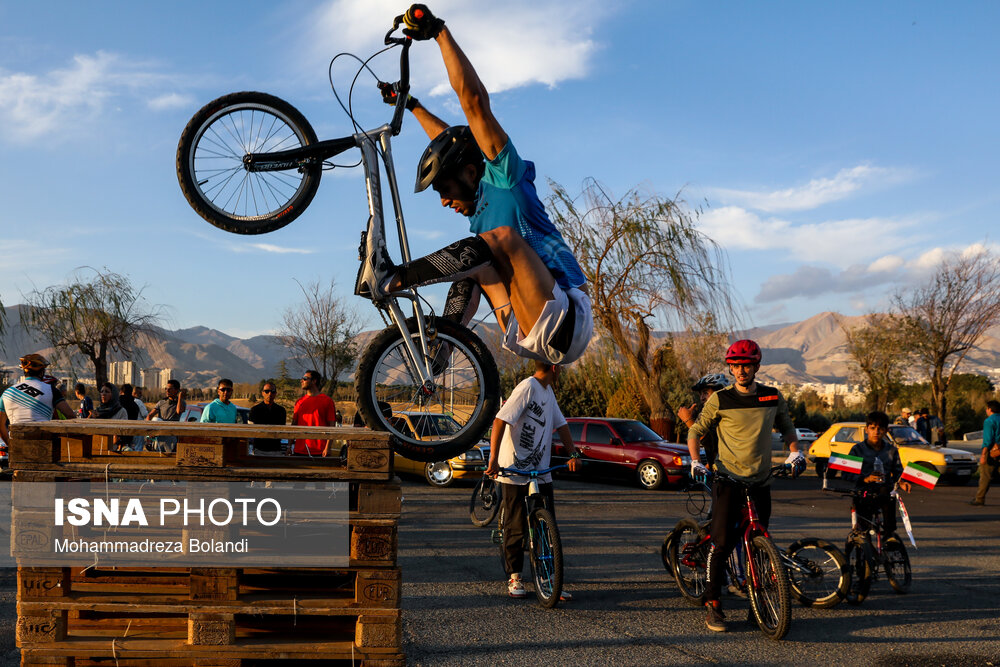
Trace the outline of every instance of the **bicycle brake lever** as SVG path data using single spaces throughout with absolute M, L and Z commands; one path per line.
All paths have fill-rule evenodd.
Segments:
M 397 38 L 390 37 L 397 30 L 404 20 L 404 15 L 400 15 L 394 18 L 392 27 L 386 34 L 384 40 L 385 45 L 398 44 L 405 44 L 409 37 Z

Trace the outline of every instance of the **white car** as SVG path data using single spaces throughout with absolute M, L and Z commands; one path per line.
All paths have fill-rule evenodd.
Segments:
M 811 443 L 818 439 L 818 434 L 813 431 L 809 429 L 801 428 L 796 428 L 797 437 L 799 442 L 804 443 Z

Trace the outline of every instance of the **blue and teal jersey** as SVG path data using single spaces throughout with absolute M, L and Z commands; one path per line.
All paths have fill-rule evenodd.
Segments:
M 556 281 L 564 290 L 582 285 L 587 281 L 576 259 L 560 233 L 550 220 L 535 188 L 535 168 L 532 162 L 522 160 L 510 140 L 493 160 L 487 160 L 484 174 L 479 184 L 475 212 L 470 218 L 470 231 L 479 234 L 503 226 L 514 227 L 539 256 L 552 273 Z
M 210 423 L 218 423 L 235 424 L 237 421 L 237 407 L 232 403 L 225 404 L 220 399 L 215 399 L 203 409 L 199 422 Z

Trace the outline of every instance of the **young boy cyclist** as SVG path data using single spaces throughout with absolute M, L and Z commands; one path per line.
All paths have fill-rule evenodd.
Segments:
M 492 427 L 490 457 L 486 473 L 496 478 L 501 468 L 511 468 L 527 472 L 550 468 L 552 434 L 555 429 L 571 458 L 568 464 L 571 471 L 577 471 L 579 453 L 574 445 L 569 429 L 556 401 L 552 387 L 560 373 L 560 366 L 537 360 L 535 373 L 518 384 L 498 413 Z M 504 522 L 502 527 L 505 571 L 508 577 L 508 593 L 511 597 L 520 598 L 527 596 L 521 577 L 524 561 L 523 539 L 527 529 L 525 506 L 529 476 L 502 475 L 497 480 L 503 484 L 502 503 Z M 555 517 L 552 479 L 550 474 L 539 476 L 539 486 L 547 508 Z M 569 594 L 563 590 L 562 600 L 572 599 Z

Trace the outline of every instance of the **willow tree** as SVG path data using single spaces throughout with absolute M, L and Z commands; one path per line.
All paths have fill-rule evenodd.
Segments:
M 894 310 L 901 322 L 914 358 L 930 377 L 932 400 L 936 413 L 944 422 L 947 418 L 947 392 L 956 371 L 990 328 L 1000 323 L 1000 264 L 996 255 L 984 247 L 964 252 L 948 254 L 933 275 L 922 285 L 898 291 L 893 298 Z
M 135 345 L 141 338 L 158 336 L 156 326 L 160 320 L 160 307 L 148 305 L 142 297 L 143 288 L 136 288 L 127 277 L 106 270 L 102 272 L 92 268 L 86 267 L 77 271 L 66 284 L 52 286 L 26 295 L 27 308 L 21 310 L 21 322 L 24 327 L 37 331 L 57 352 L 71 358 L 78 353 L 89 360 L 93 367 L 96 381 L 98 385 L 108 380 L 108 356 L 113 352 L 118 355 L 131 356 Z
M 678 364 L 671 338 L 658 345 L 653 336 L 653 326 L 680 331 L 710 312 L 721 321 L 735 320 L 737 310 L 731 297 L 728 276 L 722 250 L 695 226 L 695 217 L 677 200 L 633 189 L 617 199 L 594 180 L 588 180 L 580 197 L 571 197 L 561 185 L 550 183 L 554 194 L 548 200 L 550 215 L 572 248 L 587 279 L 596 328 L 611 339 L 650 411 L 651 428 L 672 440 L 674 419 L 665 385 Z

